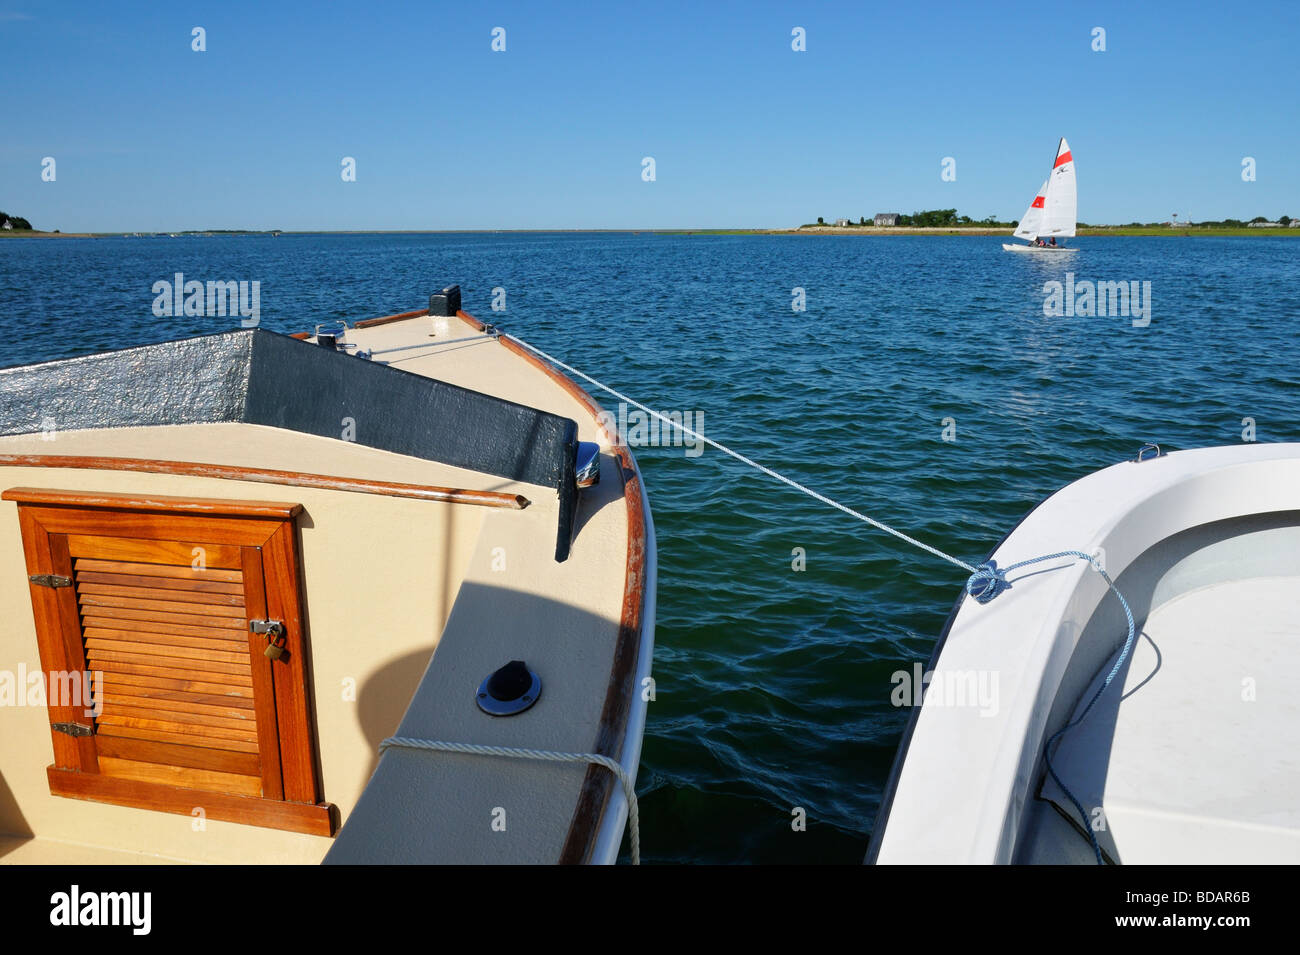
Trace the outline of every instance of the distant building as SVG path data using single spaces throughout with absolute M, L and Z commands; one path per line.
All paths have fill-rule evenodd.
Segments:
M 874 216 L 874 226 L 896 226 L 900 214 L 896 213 L 879 213 Z
M 1 227 L 5 230 L 12 230 L 14 227 L 12 222 L 6 219 Z
M 1269 228 L 1281 228 L 1284 226 L 1279 222 L 1253 222 L 1248 223 L 1248 227 Z
M 1287 227 L 1294 228 L 1300 227 L 1300 219 L 1292 219 Z
M 835 227 L 847 227 L 851 224 L 849 219 L 845 218 L 839 218 L 835 220 Z

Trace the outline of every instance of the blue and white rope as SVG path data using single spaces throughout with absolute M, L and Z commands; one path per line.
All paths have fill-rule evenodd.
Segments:
M 1083 827 L 1099 865 L 1105 861 L 1088 814 L 1076 796 L 1057 774 L 1052 761 L 1053 751 L 1061 737 L 1069 730 L 1082 722 L 1118 674 L 1132 649 L 1136 635 L 1135 621 L 1130 606 L 1109 575 L 1094 556 L 1078 551 L 1064 551 L 1018 562 L 1000 570 L 991 562 L 982 565 L 968 581 L 966 591 L 979 602 L 986 602 L 1011 585 L 1006 580 L 1006 573 L 1034 564 L 1067 557 L 1086 560 L 1102 577 L 1123 608 L 1127 623 L 1127 636 L 1120 653 L 1108 674 L 1077 718 L 1070 722 L 1050 737 L 1044 749 L 1045 765 L 1052 778 L 1066 795 L 1079 813 Z

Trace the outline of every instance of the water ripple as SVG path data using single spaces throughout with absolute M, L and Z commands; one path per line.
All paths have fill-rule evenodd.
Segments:
M 1300 245 L 1285 239 L 1082 239 L 1070 264 L 1002 254 L 999 238 L 830 238 L 495 234 L 471 236 L 306 236 L 0 241 L 0 304 L 10 322 L 0 365 L 50 359 L 235 327 L 231 319 L 158 319 L 151 313 L 151 284 L 181 271 L 191 278 L 261 281 L 263 326 L 295 332 L 330 318 L 357 318 L 418 308 L 427 292 L 453 280 L 461 284 L 467 307 L 658 409 L 703 412 L 703 432 L 821 491 L 968 560 L 978 560 L 1034 503 L 1073 479 L 1131 455 L 1147 439 L 1175 449 L 1239 442 L 1248 417 L 1261 441 L 1300 441 L 1300 376 L 1293 325 L 1300 307 Z M 690 459 L 680 447 L 638 448 L 658 531 L 660 570 L 656 678 L 640 778 L 647 861 L 859 862 L 907 714 L 889 701 L 893 675 L 926 660 L 963 581 L 962 573 L 709 451 Z M 1125 317 L 1056 318 L 1044 315 L 1044 282 L 1064 280 L 1067 267 L 1077 280 L 1151 282 L 1151 323 L 1140 329 Z M 506 313 L 490 312 L 495 287 L 507 292 Z M 806 290 L 807 311 L 791 310 L 795 287 Z M 806 832 L 791 828 L 796 809 L 806 812 Z

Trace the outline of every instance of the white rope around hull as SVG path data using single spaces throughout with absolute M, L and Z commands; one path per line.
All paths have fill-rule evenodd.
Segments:
M 640 865 L 639 813 L 634 783 L 622 766 L 613 758 L 599 754 L 571 753 L 477 744 L 438 741 L 404 737 L 391 737 L 380 743 L 379 754 L 392 747 L 421 750 L 558 762 L 585 763 L 600 765 L 614 774 L 622 785 L 628 804 L 628 826 L 631 861 L 633 865 Z

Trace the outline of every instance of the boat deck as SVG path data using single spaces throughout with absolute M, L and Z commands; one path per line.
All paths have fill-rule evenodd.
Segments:
M 469 317 L 432 318 L 421 314 L 350 330 L 346 341 L 374 351 L 373 361 L 573 419 L 580 440 L 599 444 L 602 480 L 582 493 L 571 554 L 556 562 L 557 490 L 334 438 L 238 422 L 85 429 L 0 436 L 0 480 L 5 488 L 23 486 L 79 491 L 298 502 L 304 506 L 300 535 L 323 790 L 352 837 L 347 861 L 553 861 L 574 850 L 580 804 L 616 854 L 624 810 L 620 796 L 592 804 L 589 766 L 398 750 L 377 759 L 377 744 L 389 735 L 587 753 L 628 727 L 623 763 L 636 770 L 645 707 L 625 688 L 621 713 L 609 710 L 613 673 L 629 688 L 649 670 L 653 621 L 653 533 L 634 461 L 603 432 L 584 392 L 490 336 Z M 45 772 L 52 758 L 44 708 L 10 708 L 0 751 L 0 862 L 94 862 L 118 854 L 143 861 L 316 862 L 346 837 L 331 839 L 208 820 L 204 836 L 185 818 L 49 795 Z M 213 465 L 521 495 L 530 502 L 524 510 L 426 501 L 328 488 L 283 486 L 187 473 L 140 473 L 84 463 L 102 457 Z M 0 604 L 19 621 L 0 635 L 0 655 L 32 672 L 40 668 L 15 506 L 0 503 Z M 473 703 L 480 680 L 516 658 L 543 676 L 542 699 L 533 709 L 507 720 L 486 716 Z M 506 833 L 492 829 L 493 809 L 510 811 Z M 60 466 L 57 457 L 84 459 L 75 466 Z M 339 691 L 343 683 L 355 686 L 355 698 Z
M 1054 763 L 1058 774 L 1085 806 L 1104 806 L 1106 829 L 1098 831 L 1099 842 L 1112 860 L 1127 863 L 1199 863 L 1208 858 L 1227 863 L 1293 863 L 1300 854 L 1300 809 L 1294 795 L 1300 791 L 1300 702 L 1291 690 L 1300 679 L 1300 659 L 1294 652 L 1300 633 L 1300 577 L 1273 577 L 1230 581 L 1192 591 L 1158 607 L 1148 619 L 1122 674 L 1123 696 L 1110 687 L 1084 722 L 1063 737 Z M 1042 793 L 1073 822 L 1078 813 L 1049 776 Z M 1110 660 L 1082 698 L 1085 703 L 1114 662 Z
M 115 865 L 191 864 L 189 860 L 146 853 L 104 848 L 40 838 L 13 836 L 0 836 L 0 865 Z
M 384 363 L 394 368 L 447 382 L 570 418 L 577 422 L 580 440 L 609 446 L 609 439 L 598 427 L 589 407 L 577 394 L 557 387 L 555 380 L 523 361 L 517 353 L 504 347 L 500 341 L 479 330 L 479 323 L 460 317 L 420 317 L 349 329 L 345 341 L 372 352 L 374 361 Z

